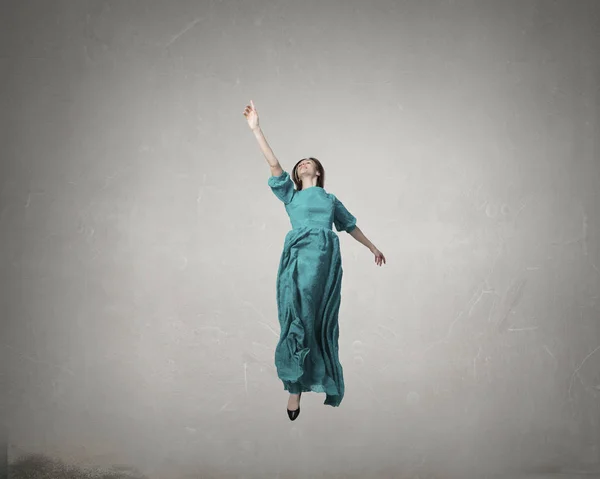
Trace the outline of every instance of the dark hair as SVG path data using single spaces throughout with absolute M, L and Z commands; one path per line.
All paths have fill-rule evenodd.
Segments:
M 302 190 L 303 185 L 297 175 L 297 168 L 300 163 L 305 160 L 312 160 L 316 166 L 316 170 L 320 173 L 317 177 L 317 186 L 324 188 L 325 176 L 325 172 L 323 167 L 320 161 L 313 157 L 307 157 L 309 158 L 304 158 L 297 162 L 293 168 L 291 177 L 293 181 L 296 186 L 296 190 Z

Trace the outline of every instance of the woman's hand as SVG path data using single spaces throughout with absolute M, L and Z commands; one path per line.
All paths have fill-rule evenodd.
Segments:
M 248 122 L 249 127 L 253 130 L 259 127 L 259 123 L 258 114 L 251 99 L 251 105 L 247 105 L 243 114 L 246 118 Z
M 382 263 L 386 264 L 386 260 L 383 254 L 383 253 L 376 248 L 374 246 L 371 250 L 375 257 L 375 263 L 381 267 Z

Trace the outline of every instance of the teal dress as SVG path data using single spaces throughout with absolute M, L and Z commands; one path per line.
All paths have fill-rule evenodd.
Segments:
M 344 396 L 343 370 L 338 356 L 338 314 L 341 302 L 342 264 L 338 235 L 332 230 L 332 222 L 337 231 L 351 232 L 356 226 L 356 219 L 334 195 L 317 186 L 296 190 L 288 173 L 284 171 L 280 176 L 270 176 L 268 183 L 275 196 L 284 203 L 292 228 L 286 235 L 277 275 L 276 289 L 280 337 L 275 350 L 275 366 L 286 391 L 293 393 L 313 391 L 326 394 L 324 405 L 339 406 Z

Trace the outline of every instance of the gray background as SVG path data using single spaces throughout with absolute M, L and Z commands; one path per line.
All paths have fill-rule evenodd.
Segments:
M 1 176 L 2 353 L 10 387 L 4 389 L 11 458 L 32 451 L 80 464 L 130 464 L 154 478 L 227 477 L 330 477 L 471 478 L 491 473 L 593 471 L 600 465 L 600 349 L 599 94 L 600 1 L 222 1 L 3 1 L 0 14 Z M 290 226 L 284 208 L 267 186 L 270 171 L 241 112 L 253 99 L 266 137 L 286 172 L 302 157 L 317 156 L 326 167 L 326 190 L 337 195 L 358 219 L 358 225 L 387 258 L 387 266 L 377 267 L 369 250 L 340 232 L 344 271 L 340 317 L 340 350 L 347 390 L 341 408 L 323 406 L 324 395 L 303 395 L 301 417 L 292 424 L 285 413 L 287 398 L 272 362 L 278 332 L 275 281 L 283 239 Z

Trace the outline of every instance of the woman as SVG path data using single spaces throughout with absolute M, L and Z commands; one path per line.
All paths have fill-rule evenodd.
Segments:
M 277 276 L 277 297 L 278 317 L 281 329 L 280 336 L 275 352 L 275 363 L 279 377 L 290 394 L 286 411 L 291 421 L 295 420 L 300 412 L 300 393 L 310 391 L 326 393 L 325 405 L 340 406 L 344 393 L 343 370 L 338 358 L 338 315 L 341 299 L 342 264 L 338 236 L 332 229 L 332 222 L 338 232 L 345 231 L 367 247 L 375 255 L 375 263 L 380 266 L 386 262 L 384 255 L 367 239 L 356 225 L 356 219 L 333 194 L 324 191 L 324 170 L 317 158 L 305 158 L 294 166 L 291 177 L 283 170 L 268 144 L 259 125 L 258 115 L 252 100 L 243 113 L 272 171 L 268 183 L 274 193 L 284 204 L 292 226 L 285 239 Z

